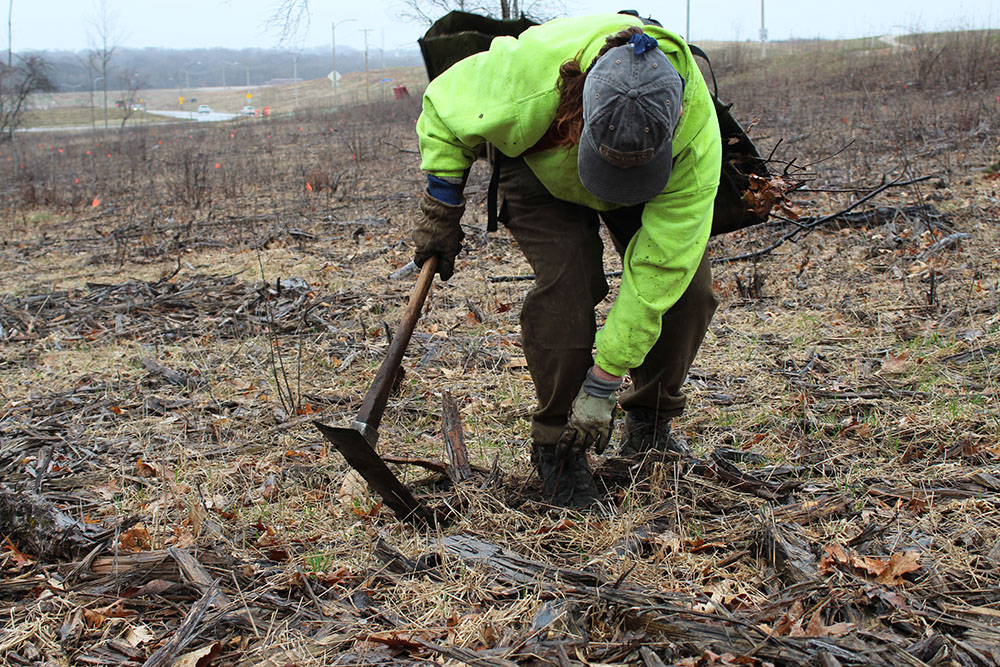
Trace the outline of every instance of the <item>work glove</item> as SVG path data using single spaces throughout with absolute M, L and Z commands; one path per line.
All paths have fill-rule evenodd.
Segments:
M 413 227 L 412 236 L 415 246 L 414 262 L 419 268 L 427 258 L 438 256 L 438 273 L 442 280 L 448 281 L 454 272 L 455 258 L 461 249 L 464 234 L 459 223 L 466 207 L 461 195 L 461 186 L 449 183 L 436 177 L 429 176 L 428 192 L 423 195 L 420 203 L 421 215 Z
M 615 391 L 621 384 L 620 378 L 617 382 L 598 379 L 591 368 L 583 385 L 572 403 L 570 417 L 557 445 L 557 455 L 564 456 L 572 452 L 594 447 L 596 453 L 602 454 L 610 439 L 616 405 Z

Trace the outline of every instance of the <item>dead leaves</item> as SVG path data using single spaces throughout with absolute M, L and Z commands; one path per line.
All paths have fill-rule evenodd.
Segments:
M 136 463 L 136 473 L 138 477 L 145 478 L 158 478 L 160 475 L 156 468 L 145 461 L 140 456 Z
M 659 562 L 665 559 L 670 554 L 690 553 L 695 554 L 706 551 L 725 548 L 725 544 L 721 542 L 707 542 L 699 537 L 683 539 L 675 532 L 668 530 L 652 537 L 650 541 L 653 551 L 655 561 Z
M 763 662 L 758 659 L 751 656 L 738 656 L 729 652 L 718 654 L 710 650 L 705 650 L 700 656 L 685 658 L 676 663 L 682 667 L 745 666 L 755 666 L 759 665 L 763 666 L 771 664 Z
M 221 653 L 223 648 L 221 642 L 216 642 L 187 653 L 179 657 L 172 663 L 171 667 L 207 667 L 213 663 Z
M 135 617 L 139 614 L 134 610 L 125 608 L 123 599 L 119 599 L 108 605 L 95 610 L 87 609 L 83 609 L 83 617 L 88 627 L 93 628 L 100 628 L 111 619 L 118 619 Z
M 788 194 L 795 189 L 796 184 L 779 177 L 768 179 L 750 173 L 748 190 L 743 194 L 743 200 L 752 211 L 761 219 L 766 219 L 773 211 L 793 220 L 797 220 L 800 216 L 799 206 L 787 198 Z
M 3 547 L 2 556 L 12 562 L 18 570 L 34 564 L 34 559 L 20 551 L 11 541 L 8 536 Z
M 119 547 L 126 552 L 133 553 L 150 550 L 152 546 L 152 540 L 147 528 L 144 524 L 139 523 L 120 535 L 119 540 Z
M 903 575 L 916 571 L 920 568 L 920 554 L 915 551 L 898 552 L 891 555 L 888 559 L 859 555 L 855 552 L 836 543 L 831 543 L 824 548 L 824 554 L 819 564 L 819 572 L 827 574 L 839 569 L 869 578 L 874 577 L 876 582 L 885 585 L 898 586 L 904 584 Z
M 539 535 L 562 531 L 574 528 L 577 524 L 567 517 L 563 517 L 553 524 L 546 526 L 542 526 L 533 531 L 533 534 Z
M 770 634 L 777 636 L 800 637 L 834 637 L 841 636 L 851 631 L 855 626 L 851 623 L 837 623 L 830 625 L 825 625 L 823 621 L 823 611 L 825 603 L 821 605 L 812 612 L 808 622 L 806 622 L 807 611 L 801 600 L 796 600 L 788 610 L 772 628 L 762 623 L 761 628 Z

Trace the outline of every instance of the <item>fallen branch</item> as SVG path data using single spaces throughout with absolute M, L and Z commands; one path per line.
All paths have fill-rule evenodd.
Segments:
M 190 609 L 181 624 L 166 643 L 154 653 L 143 663 L 142 667 L 167 667 L 172 664 L 174 659 L 183 649 L 198 633 L 201 620 L 219 593 L 217 584 L 213 582 L 198 601 Z
M 765 248 L 755 251 L 731 257 L 717 258 L 712 259 L 712 264 L 731 263 L 756 259 L 768 254 L 788 241 L 793 240 L 802 235 L 807 234 L 826 223 L 839 219 L 852 210 L 875 197 L 882 192 L 892 187 L 901 187 L 928 180 L 935 177 L 928 175 L 905 181 L 899 179 L 886 183 L 872 191 L 849 206 L 836 212 L 816 218 L 797 221 L 792 222 L 796 227 Z
M 457 404 L 448 391 L 444 391 L 442 395 L 442 416 L 443 420 L 442 427 L 446 448 L 450 463 L 448 474 L 454 482 L 461 482 L 470 477 L 472 473 L 464 440 L 463 428 L 460 414 Z
M 13 491 L 0 483 L 0 534 L 5 535 L 22 550 L 30 553 L 43 560 L 63 558 L 77 558 L 94 548 L 96 536 L 90 534 L 85 526 L 60 510 L 44 496 L 27 490 Z
M 970 238 L 970 234 L 967 233 L 955 232 L 938 240 L 929 247 L 917 255 L 917 260 L 924 261 L 943 250 L 952 247 L 962 240 Z

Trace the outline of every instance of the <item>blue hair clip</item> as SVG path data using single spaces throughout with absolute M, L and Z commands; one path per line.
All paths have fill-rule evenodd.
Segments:
M 635 55 L 641 55 L 648 50 L 659 48 L 657 40 L 645 34 L 636 34 L 631 37 L 628 43 L 633 46 Z

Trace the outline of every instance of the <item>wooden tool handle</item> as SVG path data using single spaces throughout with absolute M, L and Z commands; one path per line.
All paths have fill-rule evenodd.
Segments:
M 373 431 L 377 431 L 381 419 L 398 370 L 433 280 L 434 274 L 437 268 L 438 258 L 434 256 L 424 262 L 399 325 L 394 333 L 391 344 L 371 386 L 365 396 L 356 420 L 365 424 Z

